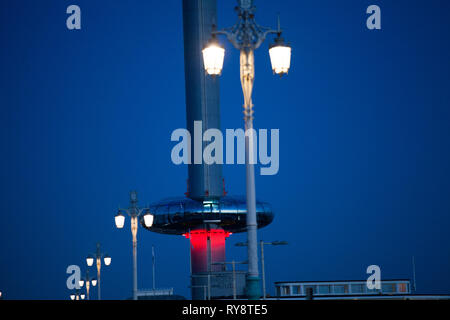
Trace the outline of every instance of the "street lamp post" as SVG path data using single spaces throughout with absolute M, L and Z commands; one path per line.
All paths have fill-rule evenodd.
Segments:
M 264 251 L 264 245 L 286 245 L 289 243 L 285 241 L 277 241 L 269 242 L 265 242 L 262 240 L 260 241 L 261 253 L 261 259 L 262 273 L 263 293 L 263 299 L 266 299 L 266 289 L 265 274 L 265 270 Z
M 96 286 L 97 282 L 97 280 L 95 279 L 91 279 L 89 275 L 89 269 L 87 269 L 86 272 L 86 276 L 85 278 L 80 280 L 79 282 L 79 286 L 80 288 L 83 287 L 84 284 L 86 288 L 86 296 L 87 300 L 90 300 L 90 288 L 91 284 L 94 288 Z
M 70 299 L 73 300 L 83 300 L 85 299 L 85 295 L 81 293 L 80 292 L 78 288 L 75 292 L 70 295 Z
M 133 300 L 137 300 L 137 238 L 138 222 L 138 218 L 143 215 L 144 222 L 146 227 L 151 227 L 153 224 L 154 215 L 150 214 L 149 208 L 139 208 L 137 204 L 138 202 L 137 195 L 137 191 L 130 191 L 130 207 L 127 209 L 123 209 L 119 208 L 115 220 L 116 227 L 119 229 L 123 228 L 125 221 L 125 217 L 124 213 L 130 216 L 131 220 L 132 241 L 133 255 Z
M 266 299 L 266 292 L 265 273 L 265 269 L 264 250 L 264 245 L 286 245 L 289 243 L 286 241 L 279 241 L 265 242 L 262 240 L 260 240 L 261 254 L 261 265 L 262 273 L 263 293 L 263 299 Z M 247 246 L 247 243 L 240 242 L 235 244 L 237 246 Z
M 282 32 L 280 28 L 279 19 L 277 30 L 258 25 L 254 19 L 255 7 L 252 0 L 238 0 L 238 5 L 236 9 L 239 18 L 237 23 L 230 28 L 219 30 L 213 28 L 211 40 L 202 51 L 205 71 L 212 76 L 220 75 L 222 70 L 225 50 L 217 41 L 216 35 L 225 35 L 235 48 L 240 51 L 240 76 L 244 99 L 244 115 L 246 135 L 245 140 L 246 184 L 247 222 L 248 259 L 249 263 L 246 281 L 246 294 L 249 299 L 259 299 L 261 295 L 259 284 L 258 257 L 257 248 L 257 223 L 254 166 L 256 158 L 254 147 L 253 113 L 252 93 L 255 75 L 254 51 L 263 43 L 268 34 L 278 34 L 275 43 L 271 45 L 269 51 L 273 72 L 280 75 L 287 73 L 290 67 L 291 47 L 285 44 L 281 36 Z
M 96 252 L 94 255 L 89 255 L 86 259 L 86 260 L 88 267 L 92 266 L 94 262 L 94 258 L 96 261 L 97 272 L 98 294 L 98 300 L 101 300 L 101 267 L 102 263 L 101 259 L 103 258 L 105 266 L 109 266 L 111 263 L 111 257 L 107 254 L 103 254 L 101 251 L 100 247 L 100 243 L 97 243 L 97 247 Z

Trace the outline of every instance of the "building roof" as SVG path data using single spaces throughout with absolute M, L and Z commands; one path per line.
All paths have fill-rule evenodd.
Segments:
M 313 300 L 450 300 L 450 295 L 430 294 L 379 294 L 365 295 L 350 294 L 346 295 L 328 295 L 324 296 L 314 295 Z M 304 294 L 300 296 L 288 296 L 268 297 L 267 300 L 308 300 Z
M 362 279 L 364 280 L 358 279 L 360 280 L 332 280 L 328 281 L 324 280 L 313 281 L 309 280 L 305 281 L 297 281 L 299 280 L 293 281 L 281 281 L 273 282 L 276 284 L 297 283 L 339 283 L 358 282 L 365 282 L 368 280 L 366 279 Z M 412 280 L 408 279 L 382 279 L 381 282 L 398 281 L 406 281 L 410 282 Z

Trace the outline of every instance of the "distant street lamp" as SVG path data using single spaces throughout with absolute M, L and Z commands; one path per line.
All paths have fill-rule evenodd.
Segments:
M 87 259 L 86 260 L 88 267 L 92 266 L 94 262 L 94 258 L 96 260 L 97 274 L 97 279 L 96 283 L 98 283 L 98 300 L 101 300 L 101 267 L 102 263 L 101 259 L 103 258 L 103 263 L 104 261 L 105 266 L 109 266 L 111 263 L 111 257 L 107 254 L 103 254 L 100 249 L 100 243 L 97 243 L 97 247 L 96 252 L 94 255 L 88 255 Z
M 262 273 L 263 293 L 263 299 L 266 299 L 266 292 L 265 273 L 265 269 L 264 250 L 264 245 L 286 245 L 289 243 L 286 241 L 281 241 L 265 242 L 262 240 L 260 240 L 261 254 Z M 235 244 L 235 246 L 247 246 L 247 243 L 241 242 Z
M 253 110 L 252 95 L 255 73 L 254 52 L 264 41 L 267 35 L 276 33 L 275 43 L 270 46 L 269 53 L 273 72 L 280 75 L 287 74 L 290 67 L 291 57 L 291 47 L 285 43 L 281 36 L 282 32 L 279 21 L 277 30 L 258 25 L 254 20 L 255 8 L 252 0 L 239 0 L 236 9 L 238 16 L 238 21 L 233 27 L 216 31 L 214 25 L 211 39 L 202 51 L 205 71 L 212 76 L 220 75 L 222 70 L 225 52 L 224 48 L 217 42 L 217 35 L 225 35 L 228 39 L 240 52 L 240 67 L 241 83 L 244 99 L 244 108 L 245 130 L 251 132 L 253 128 Z M 259 299 L 260 297 L 257 245 L 257 223 L 254 166 L 255 155 L 253 153 L 254 138 L 252 134 L 245 136 L 246 178 L 247 224 L 248 258 L 249 263 L 246 281 L 246 294 L 249 299 Z
M 153 224 L 154 216 L 150 212 L 149 208 L 140 208 L 137 206 L 138 200 L 136 191 L 130 191 L 130 207 L 127 209 L 123 209 L 119 208 L 116 216 L 115 217 L 115 224 L 118 229 L 122 229 L 124 225 L 125 221 L 125 213 L 131 217 L 132 244 L 133 252 L 133 300 L 137 300 L 137 238 L 138 222 L 138 218 L 142 216 L 144 223 L 146 227 L 151 227 Z
M 83 300 L 85 299 L 85 295 L 79 292 L 78 288 L 75 292 L 70 295 L 70 299 L 73 300 Z
M 85 279 L 80 279 L 79 283 L 80 289 L 84 285 L 86 286 L 86 290 L 87 300 L 90 300 L 90 288 L 91 284 L 94 288 L 96 286 L 97 282 L 97 280 L 95 279 L 91 279 L 89 275 L 89 269 L 86 270 L 86 275 Z

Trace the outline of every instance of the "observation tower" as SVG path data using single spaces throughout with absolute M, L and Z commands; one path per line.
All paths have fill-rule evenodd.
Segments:
M 151 205 L 149 210 L 154 216 L 153 226 L 147 228 L 141 219 L 141 225 L 149 231 L 173 235 L 183 235 L 190 240 L 191 290 L 193 300 L 232 296 L 232 274 L 225 272 L 225 241 L 233 233 L 246 232 L 246 216 L 247 212 L 245 196 L 230 196 L 225 192 L 221 164 L 193 164 L 192 160 L 188 167 L 188 189 L 185 196 L 165 199 Z M 211 128 L 220 129 L 219 78 L 206 75 L 203 64 L 202 51 L 210 38 L 213 26 L 217 24 L 217 0 L 182 0 L 183 10 L 186 109 L 187 129 L 194 137 L 194 121 L 201 121 L 203 132 Z M 257 201 L 256 207 L 258 229 L 272 223 L 274 216 L 269 203 Z M 238 279 L 237 287 L 238 295 L 243 295 L 245 279 Z M 202 151 L 207 143 L 203 142 Z

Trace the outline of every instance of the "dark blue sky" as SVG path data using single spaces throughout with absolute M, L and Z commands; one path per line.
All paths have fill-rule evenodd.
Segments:
M 256 53 L 255 122 L 256 128 L 280 128 L 280 172 L 274 176 L 257 176 L 257 198 L 272 203 L 276 216 L 272 225 L 258 233 L 264 240 L 288 240 L 290 246 L 266 248 L 267 282 L 273 294 L 273 281 L 305 280 L 365 279 L 367 265 L 380 264 L 383 278 L 411 278 L 411 255 L 416 257 L 418 291 L 425 293 L 450 293 L 450 43 L 450 2 L 445 0 L 420 1 L 346 0 L 290 0 L 268 1 L 256 1 L 258 23 L 273 26 L 279 11 L 286 38 L 293 45 L 292 72 L 281 80 L 271 72 L 266 42 Z M 118 205 L 127 206 L 129 190 L 137 188 L 142 205 L 185 193 L 187 168 L 170 163 L 171 131 L 185 126 L 184 72 L 181 1 L 3 0 L 0 9 L 0 289 L 11 299 L 68 299 L 65 268 L 72 263 L 84 266 L 84 256 L 94 251 L 97 240 L 112 257 L 112 266 L 103 269 L 102 294 L 107 299 L 123 299 L 131 294 L 131 235 L 129 229 L 115 230 L 113 219 Z M 157 287 L 174 287 L 177 293 L 189 297 L 189 241 L 179 236 L 163 236 L 139 229 L 139 287 L 151 287 L 151 244 L 157 247 Z M 239 79 L 238 52 L 228 44 L 221 84 L 222 129 L 242 127 L 242 97 Z M 245 194 L 244 166 L 225 166 L 224 173 L 229 193 Z M 382 9 L 382 31 L 369 31 L 365 26 L 367 6 L 377 3 Z M 82 31 L 68 31 L 65 25 L 67 5 L 78 4 L 82 11 Z M 235 23 L 234 0 L 219 0 L 219 27 Z M 228 239 L 227 260 L 245 258 L 245 249 L 234 247 L 234 243 L 245 240 L 245 233 Z

